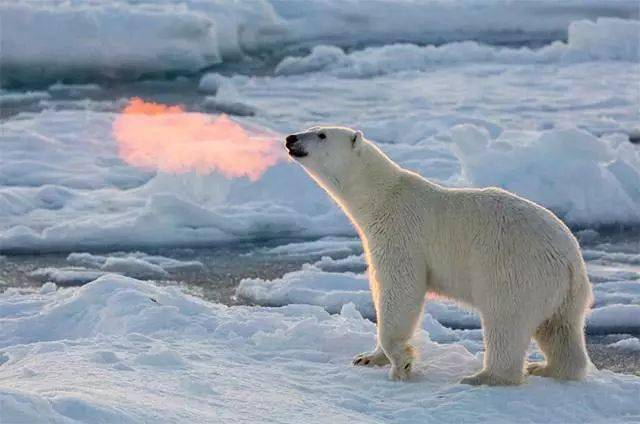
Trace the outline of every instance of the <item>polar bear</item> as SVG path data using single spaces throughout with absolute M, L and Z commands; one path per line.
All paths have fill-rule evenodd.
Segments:
M 574 380 L 584 377 L 590 361 L 585 348 L 584 325 L 585 315 L 592 300 L 591 288 L 577 241 L 566 226 L 551 211 L 499 188 L 473 189 L 445 188 L 397 165 L 358 131 L 340 127 L 315 127 L 286 137 L 286 146 L 290 154 L 340 206 L 353 223 L 362 240 L 369 269 L 371 290 L 377 316 L 377 346 L 374 351 L 356 356 L 352 364 L 367 366 L 391 364 L 389 377 L 394 380 L 406 380 L 410 374 L 414 353 L 408 342 L 421 319 L 426 292 L 431 292 L 456 300 L 477 310 L 481 315 L 485 348 L 483 370 L 460 381 L 467 384 L 510 385 L 522 383 L 525 352 L 533 335 L 546 357 L 546 364 L 529 364 L 528 374 Z

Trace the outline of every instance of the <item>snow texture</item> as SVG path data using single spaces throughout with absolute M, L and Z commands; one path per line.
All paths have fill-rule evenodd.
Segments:
M 284 133 L 308 126 L 322 115 L 322 120 L 359 127 L 398 163 L 436 181 L 451 186 L 502 186 L 551 208 L 570 225 L 586 227 L 640 223 L 640 148 L 627 140 L 638 125 L 637 93 L 630 88 L 640 82 L 638 64 L 595 62 L 557 66 L 467 65 L 411 74 L 389 74 L 370 79 L 343 79 L 327 74 L 273 77 L 223 77 L 245 104 L 250 104 L 260 112 L 245 121 Z M 343 214 L 299 167 L 287 162 L 271 167 L 257 183 L 242 179 L 229 180 L 218 174 L 203 175 L 154 173 L 129 167 L 119 158 L 110 128 L 122 102 L 73 100 L 60 104 L 45 99 L 40 112 L 26 112 L 0 122 L 3 152 L 0 161 L 0 252 L 67 251 L 82 249 L 114 250 L 148 246 L 197 246 L 245 240 L 294 237 L 355 236 L 355 232 Z M 595 85 L 590 82 L 599 74 L 613 75 L 606 85 Z M 330 101 L 336 96 L 344 96 L 346 103 Z M 304 93 L 292 106 L 290 99 Z M 289 190 L 281 190 L 285 180 Z
M 341 259 L 325 257 L 315 262 L 319 242 L 290 244 L 281 248 L 286 251 L 298 252 L 298 256 L 312 259 L 309 264 L 304 265 L 301 270 L 288 273 L 282 277 L 273 280 L 255 279 L 243 279 L 236 290 L 236 295 L 249 303 L 268 306 L 280 306 L 292 304 L 305 304 L 323 307 L 328 313 L 338 313 L 345 304 L 353 304 L 364 317 L 373 320 L 377 319 L 371 297 L 367 276 L 364 272 L 365 262 L 362 256 L 351 256 Z M 640 326 L 640 274 L 630 271 L 621 271 L 619 267 L 626 264 L 612 261 L 612 258 L 626 260 L 634 256 L 616 252 L 606 254 L 609 260 L 595 264 L 589 263 L 589 275 L 594 284 L 594 308 L 587 319 L 587 332 L 594 334 L 631 331 L 636 331 Z M 464 329 L 480 329 L 480 318 L 472 311 L 466 310 L 450 300 L 429 295 L 425 310 L 426 320 L 434 319 L 445 327 Z M 342 252 L 335 245 L 334 252 Z
M 473 8 L 461 7 L 464 1 L 426 2 L 376 0 L 374 5 L 364 0 L 343 2 L 321 1 L 310 4 L 289 0 L 254 0 L 247 2 L 189 0 L 185 1 L 115 0 L 107 3 L 84 0 L 70 2 L 58 0 L 3 1 L 0 11 L 3 17 L 1 62 L 4 83 L 19 84 L 40 79 L 91 77 L 133 79 L 143 75 L 179 72 L 191 73 L 223 61 L 234 61 L 245 55 L 289 45 L 310 45 L 333 42 L 347 46 L 373 43 L 455 41 L 474 39 L 490 42 L 547 41 L 569 37 L 583 53 L 600 57 L 619 58 L 626 53 L 637 54 L 637 48 L 633 50 L 633 36 L 623 43 L 602 41 L 604 32 L 610 39 L 621 40 L 629 33 L 624 24 L 612 24 L 605 28 L 585 23 L 569 25 L 572 20 L 591 19 L 603 13 L 611 18 L 638 19 L 638 10 L 633 0 L 620 0 L 603 7 L 595 0 L 520 2 L 493 0 L 477 3 Z M 68 32 L 58 28 L 74 28 Z
M 322 45 L 316 46 L 307 57 L 286 57 L 276 68 L 276 74 L 288 75 L 321 71 L 330 72 L 345 77 L 365 77 L 401 71 L 426 70 L 435 65 L 447 65 L 463 63 L 476 63 L 493 62 L 511 64 L 536 64 L 601 60 L 639 61 L 640 22 L 611 18 L 600 18 L 596 22 L 586 21 L 573 21 L 569 27 L 568 43 L 556 42 L 538 49 L 532 49 L 527 47 L 515 48 L 498 48 L 473 41 L 451 43 L 438 46 L 431 45 L 423 47 L 413 44 L 393 44 L 380 47 L 373 47 L 347 54 L 340 47 Z
M 608 346 L 625 351 L 632 352 L 640 352 L 640 339 L 633 337 L 631 338 L 627 338 L 614 343 L 609 344 Z
M 151 422 L 276 421 L 290 423 L 311 419 L 315 422 L 484 422 L 507 423 L 515 420 L 533 422 L 620 422 L 640 419 L 640 406 L 637 401 L 640 377 L 593 370 L 584 382 L 565 383 L 534 376 L 518 388 L 477 388 L 458 384 L 459 379 L 480 368 L 482 353 L 472 354 L 463 345 L 474 345 L 478 334 L 449 331 L 449 337 L 462 337 L 466 343 L 443 344 L 432 341 L 428 330 L 419 331 L 413 342 L 422 354 L 410 383 L 400 384 L 387 380 L 385 370 L 350 366 L 352 355 L 374 347 L 376 327 L 349 304 L 334 316 L 317 307 L 298 305 L 280 308 L 230 307 L 208 303 L 183 294 L 177 289 L 160 287 L 124 277 L 111 275 L 100 278 L 83 287 L 28 294 L 9 291 L 0 296 L 0 395 L 0 422 L 111 422 L 132 423 Z M 424 324 L 435 336 L 439 329 L 428 323 Z

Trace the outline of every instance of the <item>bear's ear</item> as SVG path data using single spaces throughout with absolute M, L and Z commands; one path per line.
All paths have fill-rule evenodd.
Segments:
M 352 138 L 352 147 L 353 147 L 357 146 L 355 145 L 361 142 L 363 137 L 363 134 L 360 130 L 356 131 Z

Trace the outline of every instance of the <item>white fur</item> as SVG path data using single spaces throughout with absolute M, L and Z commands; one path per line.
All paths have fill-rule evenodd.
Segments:
M 404 380 L 408 378 L 414 356 L 408 343 L 421 317 L 426 293 L 431 292 L 454 299 L 474 308 L 481 314 L 485 345 L 484 368 L 476 374 L 461 381 L 470 384 L 518 384 L 522 382 L 525 352 L 533 335 L 548 359 L 546 364 L 529 366 L 529 373 L 563 379 L 579 379 L 583 377 L 590 362 L 585 349 L 584 317 L 593 297 L 577 241 L 563 223 L 545 208 L 498 188 L 474 189 L 448 189 L 433 183 L 412 172 L 400 168 L 359 132 L 339 127 L 316 127 L 298 134 L 295 146 L 309 155 L 296 158 L 305 169 L 339 204 L 355 225 L 363 242 L 370 273 L 370 283 L 378 320 L 378 345 L 373 352 L 359 355 L 354 360 L 355 365 L 384 365 L 391 362 L 390 378 Z

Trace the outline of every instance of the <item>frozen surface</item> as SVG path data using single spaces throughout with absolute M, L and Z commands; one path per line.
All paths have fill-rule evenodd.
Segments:
M 284 18 L 289 30 L 289 37 L 311 44 L 320 42 L 345 45 L 373 43 L 378 44 L 387 44 L 395 42 L 430 43 L 439 43 L 472 39 L 498 43 L 539 42 L 567 38 L 567 28 L 571 21 L 582 19 L 592 19 L 601 16 L 638 19 L 638 12 L 636 5 L 625 0 L 607 3 L 607 7 L 596 0 L 582 0 L 519 2 L 504 0 L 489 0 L 473 3 L 472 8 L 463 0 L 444 1 L 384 0 L 356 0 L 342 1 L 324 0 L 310 3 L 301 3 L 295 0 L 271 0 L 275 10 Z
M 203 264 L 198 261 L 189 260 L 185 261 L 156 255 L 150 255 L 140 252 L 118 252 L 107 255 L 98 255 L 87 253 L 70 253 L 66 259 L 70 266 L 62 267 L 49 267 L 39 268 L 30 272 L 30 276 L 44 283 L 51 282 L 63 286 L 73 286 L 82 285 L 92 281 L 101 276 L 108 274 L 117 274 L 143 280 L 170 280 L 170 273 L 177 271 L 199 271 L 203 269 Z
M 473 345 L 478 335 L 472 332 L 448 334 L 462 339 L 461 343 L 442 344 L 431 341 L 428 330 L 438 335 L 438 327 L 427 321 L 414 342 L 422 354 L 411 382 L 403 384 L 387 381 L 386 370 L 351 367 L 352 355 L 371 349 L 375 341 L 375 325 L 362 317 L 349 303 L 336 315 L 329 315 L 319 307 L 298 305 L 279 308 L 229 307 L 206 303 L 173 289 L 162 289 L 148 283 L 117 276 L 105 276 L 79 289 L 46 290 L 40 293 L 20 293 L 11 289 L 0 296 L 0 417 L 3 422 L 131 422 L 180 421 L 199 422 L 223 420 L 298 422 L 311 419 L 315 422 L 380 422 L 471 421 L 512 422 L 519 419 L 534 422 L 565 421 L 634 421 L 640 417 L 637 394 L 640 389 L 640 377 L 593 370 L 584 382 L 562 383 L 538 377 L 529 378 L 524 386 L 513 388 L 470 387 L 458 384 L 460 378 L 480 368 L 482 353 L 472 354 L 463 345 Z
M 0 253 L 65 251 L 56 265 L 28 268 L 42 285 L 39 290 L 7 289 L 0 297 L 0 422 L 208 422 L 217 421 L 344 422 L 595 422 L 640 420 L 640 378 L 595 371 L 583 383 L 561 383 L 535 377 L 519 388 L 471 388 L 456 382 L 481 367 L 483 345 L 478 316 L 447 300 L 430 296 L 416 344 L 422 354 L 410 384 L 389 383 L 384 369 L 351 368 L 353 355 L 374 348 L 374 316 L 361 246 L 345 216 L 297 165 L 282 162 L 268 169 L 259 180 L 229 179 L 216 173 L 175 175 L 132 168 L 118 156 L 112 125 L 132 95 L 168 104 L 183 103 L 189 112 L 231 114 L 240 123 L 285 134 L 318 124 L 340 124 L 360 128 L 398 163 L 446 186 L 501 186 L 546 205 L 579 232 L 596 298 L 587 329 L 592 333 L 635 332 L 640 328 L 640 263 L 637 247 L 618 248 L 599 242 L 601 227 L 640 226 L 640 117 L 637 1 L 584 0 L 522 2 L 486 0 L 469 7 L 467 2 L 358 0 L 304 2 L 285 0 L 240 2 L 195 0 L 17 1 L 2 2 L 0 125 Z M 259 260 L 309 262 L 300 269 L 273 279 L 245 279 L 236 290 L 240 300 L 259 306 L 224 307 L 187 296 L 176 288 L 161 288 L 143 280 L 165 280 L 180 272 L 195 272 L 211 264 L 138 252 L 161 246 L 203 246 L 268 240 L 271 247 L 258 251 Z M 609 348 L 637 352 L 637 338 L 626 338 Z M 121 79 L 164 78 L 125 85 Z M 528 359 L 543 359 L 533 345 Z
M 378 0 L 372 4 L 363 0 L 345 2 L 321 1 L 311 4 L 288 0 L 255 0 L 247 2 L 189 0 L 185 1 L 115 0 L 107 3 L 84 0 L 69 2 L 58 0 L 25 0 L 4 2 L 0 9 L 3 18 L 2 49 L 3 83 L 21 84 L 42 79 L 68 78 L 133 79 L 142 75 L 182 72 L 191 73 L 222 62 L 235 61 L 246 55 L 273 51 L 285 45 L 306 46 L 329 42 L 345 46 L 403 41 L 423 43 L 475 39 L 491 42 L 547 42 L 579 33 L 580 45 L 591 45 L 603 30 L 580 27 L 566 29 L 572 20 L 605 16 L 637 19 L 639 11 L 632 0 L 619 0 L 604 7 L 595 0 L 572 0 L 562 4 L 552 1 L 528 2 L 484 1 L 471 8 L 461 7 L 462 1 L 446 2 L 425 2 Z M 596 52 L 616 57 L 619 45 L 599 42 Z M 614 36 L 625 33 L 620 25 L 614 27 Z M 58 28 L 74 28 L 66 32 Z
M 235 293 L 246 302 L 269 306 L 279 306 L 291 304 L 305 304 L 319 306 L 331 313 L 337 313 L 344 305 L 352 303 L 363 316 L 372 320 L 376 319 L 375 311 L 371 297 L 363 257 L 352 255 L 342 259 L 324 257 L 319 260 L 310 247 L 311 243 L 287 244 L 285 250 L 294 252 L 311 260 L 301 270 L 288 273 L 282 277 L 274 280 L 255 279 L 242 279 Z M 588 263 L 589 275 L 592 282 L 595 299 L 593 309 L 587 320 L 587 332 L 597 334 L 629 331 L 634 332 L 640 330 L 640 275 L 633 266 L 625 270 L 626 262 L 635 260 L 634 255 L 618 252 L 588 251 L 585 257 L 593 257 L 593 252 L 599 252 L 597 261 Z M 464 329 L 480 328 L 480 319 L 474 312 L 461 307 L 449 300 L 429 295 L 426 305 L 425 314 L 428 320 L 434 319 L 443 326 Z
M 548 206 L 572 226 L 592 227 L 620 223 L 634 225 L 640 224 L 640 147 L 628 141 L 638 130 L 638 92 L 632 88 L 640 84 L 638 63 L 597 61 L 587 63 L 548 65 L 467 64 L 354 79 L 323 73 L 270 77 L 222 77 L 222 98 L 236 99 L 256 110 L 255 116 L 235 119 L 286 133 L 320 123 L 337 123 L 360 128 L 398 163 L 448 186 L 499 185 Z M 111 127 L 124 101 L 38 100 L 39 112 L 23 112 L 0 122 L 3 152 L 0 161 L 0 251 L 68 251 L 80 249 L 112 250 L 162 245 L 198 246 L 244 240 L 356 235 L 344 215 L 297 165 L 283 162 L 267 170 L 260 180 L 228 179 L 216 173 L 175 175 L 138 170 L 119 159 Z M 600 75 L 611 75 L 606 84 L 594 83 Z
M 640 193 L 635 182 L 640 183 L 640 154 L 638 149 L 627 150 L 627 144 L 620 145 L 613 140 L 600 139 L 584 131 L 572 129 L 545 132 L 528 142 L 512 138 L 505 134 L 493 140 L 487 130 L 470 124 L 453 127 L 451 131 L 465 179 L 475 186 L 500 186 L 550 208 L 566 221 L 575 224 L 587 225 L 594 221 L 605 223 L 640 223 Z M 624 168 L 625 173 L 619 172 L 619 168 Z
M 563 62 L 577 62 L 599 60 L 614 60 L 637 61 L 639 57 L 640 23 L 637 21 L 600 18 L 596 22 L 586 21 L 575 21 L 569 27 L 568 43 L 556 42 L 539 49 L 523 48 L 500 48 L 472 41 L 445 44 L 440 46 L 420 46 L 413 44 L 393 44 L 380 47 L 373 47 L 347 54 L 340 47 L 322 45 L 316 46 L 307 57 L 286 57 L 276 68 L 275 73 L 286 75 L 323 71 L 350 77 L 364 77 L 407 70 L 426 70 L 435 65 L 449 64 L 490 62 L 520 64 L 537 64 Z
M 636 329 L 640 327 L 640 304 L 613 304 L 594 309 L 587 318 L 587 327 L 604 333 L 609 332 L 618 332 L 623 333 L 627 328 Z
M 48 79 L 62 78 L 70 74 L 87 74 L 92 76 L 135 77 L 151 72 L 194 71 L 211 64 L 221 61 L 215 29 L 211 20 L 199 14 L 178 7 L 134 7 L 117 2 L 100 6 L 96 3 L 82 2 L 34 1 L 30 2 L 4 2 L 0 9 L 3 21 L 1 46 L 2 50 L 3 83 L 11 84 L 29 82 L 44 77 Z M 61 31 L 56 28 L 73 28 L 73 30 Z
M 640 339 L 634 337 L 630 337 L 632 338 L 627 338 L 611 344 L 608 346 L 625 351 L 636 352 L 640 352 Z
M 84 266 L 95 267 L 103 269 L 111 267 L 118 263 L 124 263 L 129 262 L 142 265 L 149 269 L 155 269 L 159 272 L 167 271 L 191 269 L 199 269 L 203 267 L 202 262 L 191 260 L 184 261 L 157 255 L 151 255 L 141 252 L 132 252 L 126 253 L 122 252 L 107 256 L 87 253 L 70 253 L 66 260 L 72 264 Z M 119 259 L 125 262 L 114 261 L 115 259 Z
M 361 242 L 357 239 L 326 237 L 317 240 L 305 242 L 296 242 L 284 244 L 274 247 L 265 249 L 261 252 L 271 255 L 292 257 L 290 256 L 316 257 L 326 256 L 335 257 L 345 255 L 351 255 L 355 253 L 361 253 L 362 249 Z
M 508 30 L 550 34 L 565 30 L 569 38 L 536 48 L 499 46 L 483 43 L 481 38 L 435 45 L 388 44 L 389 40 L 411 41 L 411 33 L 394 33 L 383 26 L 370 34 L 388 43 L 374 47 L 317 45 L 310 41 L 326 39 L 336 20 L 351 19 L 358 25 L 372 25 L 386 15 L 390 24 L 422 15 L 419 8 L 429 9 L 431 21 L 454 16 L 455 3 L 376 3 L 378 7 L 360 11 L 360 2 L 320 2 L 303 7 L 288 1 L 244 3 L 194 2 L 114 2 L 103 6 L 88 2 L 12 2 L 1 6 L 4 12 L 3 43 L 9 43 L 2 60 L 38 58 L 56 57 L 64 63 L 75 63 L 63 54 L 86 56 L 100 68 L 119 65 L 90 45 L 69 49 L 64 44 L 78 35 L 64 32 L 61 37 L 46 37 L 34 30 L 35 41 L 26 45 L 46 52 L 21 51 L 15 38 L 27 23 L 46 31 L 48 20 L 83 31 L 113 21 L 117 34 L 96 32 L 119 45 L 107 50 L 125 62 L 142 48 L 144 63 L 154 68 L 154 61 L 167 66 L 183 62 L 180 51 L 202 65 L 201 36 L 220 58 L 261 49 L 260 44 L 297 37 L 315 47 L 307 54 L 296 48 L 272 70 L 251 76 L 216 72 L 205 73 L 197 82 L 183 79 L 166 83 L 186 88 L 187 95 L 166 97 L 186 103 L 188 112 L 230 113 L 242 124 L 283 135 L 317 124 L 339 124 L 357 127 L 401 165 L 446 186 L 501 186 L 549 207 L 571 226 L 590 228 L 614 225 L 640 226 L 640 148 L 634 142 L 640 133 L 638 39 L 640 24 L 627 16 L 636 12 L 623 0 L 603 9 L 594 1 L 572 1 L 558 14 L 558 2 L 484 2 L 472 10 L 478 16 L 467 33 L 477 35 L 490 28 L 505 39 Z M 7 116 L 1 120 L 0 199 L 0 252 L 14 252 L 129 249 L 153 246 L 207 246 L 238 241 L 356 235 L 344 215 L 297 165 L 283 161 L 268 169 L 257 182 L 244 178 L 228 179 L 216 172 L 176 174 L 135 169 L 120 158 L 112 130 L 129 98 L 95 83 L 82 84 L 54 83 L 45 90 L 3 90 L 0 95 Z M 153 23 L 141 38 L 121 30 L 129 24 L 139 29 L 147 18 Z M 304 33 L 310 15 L 333 17 Z M 147 81 L 133 87 L 143 93 L 155 91 Z M 531 19 L 543 15 L 554 19 Z

